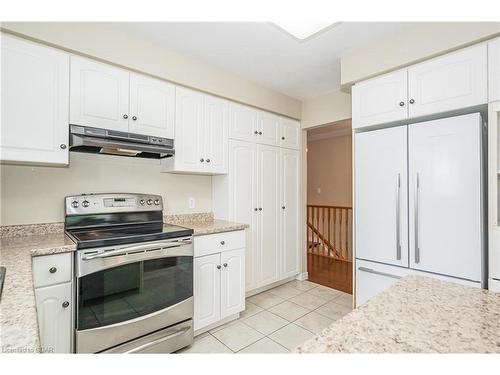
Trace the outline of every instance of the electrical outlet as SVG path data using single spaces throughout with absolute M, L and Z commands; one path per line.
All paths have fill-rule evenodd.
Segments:
M 188 200 L 188 206 L 190 209 L 194 209 L 195 207 L 195 199 L 194 197 L 190 197 Z
M 321 189 L 319 186 L 317 189 L 317 194 L 321 194 Z

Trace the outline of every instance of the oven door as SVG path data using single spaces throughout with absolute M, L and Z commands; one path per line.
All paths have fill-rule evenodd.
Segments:
M 78 306 L 76 320 L 76 351 L 80 353 L 93 353 L 102 351 L 192 318 L 193 314 L 193 247 L 191 237 L 157 241 L 134 245 L 128 245 L 120 247 L 81 250 L 76 258 L 76 272 L 77 276 L 76 291 Z

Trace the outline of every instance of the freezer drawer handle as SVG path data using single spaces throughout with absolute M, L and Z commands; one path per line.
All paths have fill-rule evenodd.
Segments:
M 401 238 L 400 227 L 400 190 L 401 182 L 400 173 L 398 173 L 397 178 L 397 184 L 396 205 L 396 258 L 397 260 L 401 260 L 401 243 L 400 236 Z
M 419 174 L 417 171 L 416 178 L 415 200 L 414 217 L 415 240 L 415 252 L 414 254 L 415 262 L 417 265 L 420 261 L 419 235 L 419 189 L 420 187 Z
M 389 277 L 397 279 L 401 279 L 401 276 L 399 276 L 387 273 L 374 270 L 370 268 L 362 267 L 358 267 L 358 270 L 378 275 L 383 276 Z

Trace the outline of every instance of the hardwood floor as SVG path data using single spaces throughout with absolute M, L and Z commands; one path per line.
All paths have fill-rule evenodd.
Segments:
M 332 288 L 351 294 L 352 294 L 352 262 L 342 261 L 314 254 L 308 253 L 307 259 L 308 279 L 313 282 Z

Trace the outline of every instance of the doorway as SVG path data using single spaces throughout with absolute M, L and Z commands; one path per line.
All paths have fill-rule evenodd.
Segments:
M 350 119 L 307 130 L 307 207 L 306 216 L 307 250 L 307 263 L 308 279 L 313 282 L 351 294 L 353 286 L 352 275 L 353 254 L 352 211 L 352 131 Z

